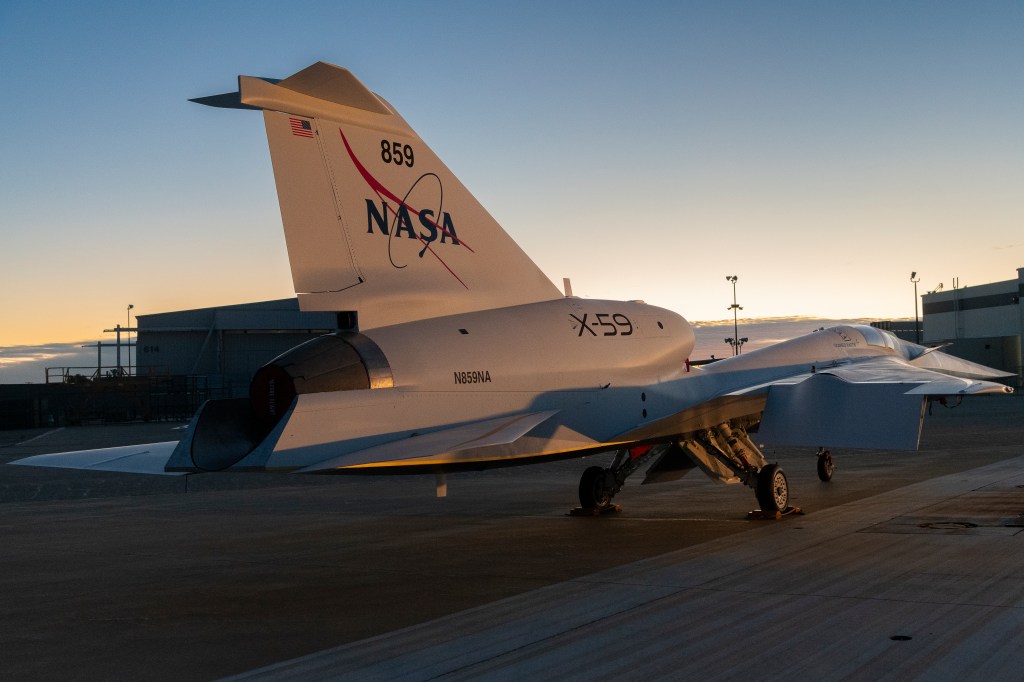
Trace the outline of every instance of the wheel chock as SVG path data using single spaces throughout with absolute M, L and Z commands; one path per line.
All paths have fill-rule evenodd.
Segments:
M 615 504 L 602 508 L 591 508 L 577 507 L 569 511 L 569 516 L 598 516 L 610 513 L 621 512 L 622 508 L 620 505 Z
M 803 515 L 804 513 L 801 508 L 793 506 L 788 506 L 785 510 L 779 511 L 766 511 L 758 509 L 748 512 L 747 517 L 748 520 L 780 520 L 783 516 L 794 515 Z

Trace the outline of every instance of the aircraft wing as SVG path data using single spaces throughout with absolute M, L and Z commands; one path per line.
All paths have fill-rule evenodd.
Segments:
M 921 367 L 893 357 L 874 357 L 856 362 L 823 368 L 813 372 L 801 372 L 768 381 L 745 386 L 731 391 L 730 395 L 739 395 L 761 391 L 773 386 L 795 385 L 817 376 L 833 376 L 854 384 L 914 384 L 908 392 L 929 395 L 959 395 L 1013 392 L 1007 386 L 978 378 L 978 374 L 957 376 Z M 986 377 L 1014 376 L 1012 373 L 1000 373 L 990 370 Z M 968 362 L 957 359 L 960 364 Z M 982 366 L 969 363 L 977 368 Z
M 532 449 L 527 445 L 532 438 L 524 438 L 529 432 L 555 415 L 557 409 L 512 415 L 479 421 L 385 443 L 317 463 L 298 470 L 298 473 L 326 473 L 355 469 L 373 469 L 418 466 L 447 468 L 460 462 L 478 465 L 483 460 L 512 458 Z M 592 440 L 585 444 L 593 445 Z
M 1001 384 L 979 379 L 958 377 L 914 366 L 893 357 L 876 357 L 861 361 L 792 376 L 758 386 L 755 390 L 767 392 L 764 412 L 756 438 L 765 444 L 816 447 L 820 446 L 854 448 L 914 450 L 918 446 L 927 396 L 960 396 L 970 394 L 1009 393 L 1011 389 Z
M 957 395 L 999 393 L 1010 393 L 1008 386 L 976 378 L 956 376 L 924 368 L 904 362 L 894 357 L 879 357 L 855 363 L 822 370 L 820 374 L 834 376 L 852 384 L 913 384 L 917 386 L 906 392 L 910 394 L 939 395 Z M 1009 373 L 1002 373 L 1003 376 L 1013 376 Z M 965 362 L 957 359 L 961 363 Z
M 38 455 L 10 462 L 10 464 L 32 466 L 130 473 L 171 475 L 182 475 L 183 472 L 168 472 L 163 469 L 178 442 L 176 441 L 158 443 Z

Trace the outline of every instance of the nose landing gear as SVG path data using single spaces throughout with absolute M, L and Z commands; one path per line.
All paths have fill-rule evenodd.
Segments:
M 817 472 L 819 479 L 823 482 L 827 482 L 831 480 L 835 468 L 832 457 L 831 451 L 820 446 L 816 454 L 817 458 Z

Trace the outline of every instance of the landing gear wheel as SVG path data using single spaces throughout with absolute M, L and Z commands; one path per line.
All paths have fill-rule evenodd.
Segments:
M 830 481 L 833 475 L 834 469 L 834 465 L 831 452 L 827 450 L 818 454 L 817 463 L 817 473 L 820 480 L 824 482 Z
M 776 464 L 768 464 L 759 472 L 756 490 L 756 497 L 762 511 L 771 512 L 784 511 L 788 506 L 788 481 L 782 469 Z
M 599 466 L 591 466 L 583 472 L 579 486 L 579 498 L 581 506 L 585 509 L 596 509 L 601 510 L 610 507 L 613 494 L 612 490 L 608 483 L 609 471 Z

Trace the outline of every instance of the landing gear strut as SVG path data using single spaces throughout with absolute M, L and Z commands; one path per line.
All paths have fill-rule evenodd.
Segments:
M 612 503 L 613 497 L 621 490 L 627 477 L 653 457 L 660 457 L 654 467 L 673 454 L 691 462 L 711 478 L 727 484 L 743 484 L 753 489 L 762 512 L 773 517 L 798 510 L 789 506 L 789 487 L 787 477 L 778 464 L 770 464 L 746 433 L 744 423 L 723 422 L 715 426 L 688 434 L 687 438 L 671 443 L 665 443 L 652 446 L 640 446 L 618 451 L 610 467 L 591 466 L 583 472 L 579 486 L 580 510 L 574 510 L 588 515 L 616 508 Z M 819 461 L 819 475 L 824 462 L 831 468 L 831 458 L 826 459 L 821 451 Z
M 617 451 L 615 459 L 610 467 L 591 466 L 584 471 L 579 484 L 579 499 L 582 509 L 601 511 L 612 507 L 612 499 L 621 489 L 625 482 L 626 478 L 651 458 L 664 452 L 670 445 L 663 444 L 654 446 L 641 446 Z
M 761 511 L 773 515 L 777 512 L 786 512 L 789 508 L 789 490 L 787 478 L 778 464 L 770 464 L 746 433 L 742 425 L 724 422 L 714 427 L 691 434 L 689 439 L 679 442 L 685 453 L 711 478 L 729 484 L 741 483 L 753 489 Z

